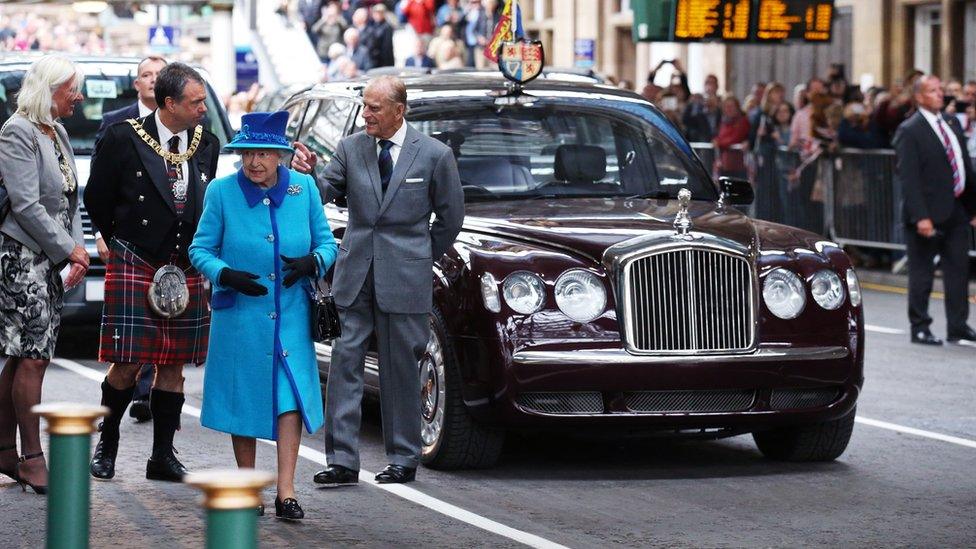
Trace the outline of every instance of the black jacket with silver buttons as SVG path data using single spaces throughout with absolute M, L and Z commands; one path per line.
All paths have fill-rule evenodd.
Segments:
M 187 201 L 181 216 L 177 214 L 167 177 L 164 160 L 141 139 L 127 122 L 119 122 L 109 127 L 98 143 L 92 158 L 90 177 L 84 193 L 84 202 L 94 229 L 100 231 L 106 242 L 115 236 L 136 246 L 144 259 L 165 262 L 175 255 L 185 260 L 202 211 L 204 191 L 207 183 L 215 177 L 220 147 L 218 138 L 205 129 L 195 155 L 187 162 L 189 168 Z M 153 138 L 158 139 L 155 116 L 151 114 L 139 121 Z

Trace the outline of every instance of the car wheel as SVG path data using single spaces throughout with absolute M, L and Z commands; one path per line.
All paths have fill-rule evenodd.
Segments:
M 853 430 L 856 408 L 839 419 L 815 424 L 775 429 L 753 433 L 753 437 L 760 451 L 768 458 L 787 461 L 831 461 L 840 456 L 845 450 L 848 444 Z
M 428 467 L 436 469 L 458 469 L 491 467 L 495 464 L 501 452 L 504 436 L 504 431 L 483 426 L 473 420 L 466 410 L 461 394 L 461 382 L 452 347 L 446 336 L 445 323 L 440 312 L 436 308 L 431 316 L 431 336 L 424 355 L 419 364 L 421 377 L 422 449 L 421 461 Z

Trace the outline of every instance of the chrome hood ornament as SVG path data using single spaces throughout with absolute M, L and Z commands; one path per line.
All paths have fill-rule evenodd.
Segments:
M 682 188 L 678 194 L 679 209 L 673 222 L 673 226 L 678 236 L 687 236 L 692 227 L 692 222 L 689 213 L 689 206 L 692 196 L 690 191 L 686 188 Z

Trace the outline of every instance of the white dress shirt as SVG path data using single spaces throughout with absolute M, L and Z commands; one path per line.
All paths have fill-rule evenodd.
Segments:
M 407 129 L 407 124 L 405 120 L 399 128 L 389 140 L 394 143 L 390 150 L 393 167 L 395 167 L 399 154 L 405 140 Z M 382 149 L 379 144 L 380 139 L 376 139 L 376 152 L 378 157 Z
M 159 141 L 162 148 L 165 152 L 169 150 L 169 141 L 174 134 L 161 122 L 158 111 L 155 112 L 155 120 L 159 137 Z M 186 152 L 188 147 L 187 138 L 188 132 L 185 130 L 175 135 L 180 136 L 179 147 L 179 151 L 181 155 Z M 186 179 L 189 175 L 187 162 L 183 162 L 181 166 L 180 174 L 182 182 L 186 183 Z
M 940 144 L 944 146 L 944 141 L 939 126 L 940 122 L 945 133 L 948 137 L 954 152 L 956 160 L 957 169 L 964 188 L 966 183 L 966 165 L 968 158 L 963 155 L 963 150 L 960 145 L 953 130 L 939 114 L 933 113 L 924 108 L 920 108 L 919 111 L 929 124 L 934 132 Z
M 138 114 L 139 118 L 143 118 L 153 113 L 155 109 L 153 109 L 145 105 L 141 101 L 137 101 L 138 110 Z

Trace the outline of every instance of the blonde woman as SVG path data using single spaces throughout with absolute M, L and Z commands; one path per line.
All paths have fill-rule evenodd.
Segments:
M 82 281 L 89 264 L 89 257 L 84 248 L 78 204 L 77 174 L 67 133 L 58 120 L 72 115 L 76 105 L 84 98 L 79 90 L 85 76 L 73 62 L 59 55 L 48 55 L 37 60 L 28 70 L 17 98 L 17 110 L 0 131 L 0 173 L 10 198 L 10 210 L 0 226 L 0 350 L 5 360 L 0 378 L 0 472 L 43 495 L 47 490 L 47 471 L 40 441 L 38 416 L 30 412 L 32 406 L 40 402 L 44 375 L 58 337 L 64 290 Z M 22 446 L 18 461 L 15 436 L 18 427 Z M 63 283 L 60 272 L 65 265 L 71 265 Z

